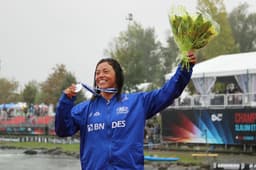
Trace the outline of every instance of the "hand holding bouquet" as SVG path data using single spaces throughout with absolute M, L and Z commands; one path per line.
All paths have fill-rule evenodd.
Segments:
M 169 17 L 169 19 L 174 37 L 174 39 L 181 53 L 179 57 L 179 61 L 180 59 L 182 64 L 182 68 L 184 68 L 189 69 L 189 58 L 187 55 L 189 51 L 195 51 L 193 50 L 199 49 L 207 45 L 210 40 L 217 35 L 218 35 L 219 29 L 219 25 L 208 16 L 207 15 L 202 13 L 198 13 L 195 15 L 189 15 L 189 13 L 184 9 L 186 8 L 177 8 L 178 11 L 172 13 Z

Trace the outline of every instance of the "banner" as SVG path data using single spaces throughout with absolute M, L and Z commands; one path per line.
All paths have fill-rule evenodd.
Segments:
M 256 144 L 256 109 L 248 108 L 246 109 L 218 109 L 196 110 L 185 110 L 167 109 L 162 112 L 162 132 L 163 140 L 172 142 L 193 143 L 225 144 Z

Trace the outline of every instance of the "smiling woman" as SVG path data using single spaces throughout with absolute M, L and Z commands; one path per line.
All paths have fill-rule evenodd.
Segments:
M 192 73 L 192 69 L 196 61 L 196 57 L 193 52 L 188 52 L 188 56 L 190 67 L 182 69 L 180 64 L 173 77 L 162 86 L 162 88 L 153 90 L 149 92 L 126 93 L 122 93 L 122 89 L 124 82 L 123 72 L 121 66 L 118 61 L 112 58 L 105 58 L 100 60 L 96 65 L 94 77 L 94 89 L 92 89 L 94 95 L 90 100 L 74 105 L 77 92 L 76 85 L 74 84 L 64 90 L 64 92 L 61 96 L 57 107 L 55 123 L 55 130 L 57 135 L 61 137 L 71 136 L 80 131 L 80 157 L 82 169 L 104 169 L 107 167 L 115 169 L 144 169 L 144 131 L 145 121 L 155 115 L 168 106 L 180 95 L 190 79 Z M 108 89 L 117 89 L 114 92 Z M 81 84 L 88 90 L 87 86 Z

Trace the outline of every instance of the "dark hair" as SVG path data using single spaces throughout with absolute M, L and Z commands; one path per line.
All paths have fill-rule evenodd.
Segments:
M 122 89 L 124 81 L 123 71 L 121 67 L 121 66 L 118 61 L 112 58 L 104 58 L 102 59 L 97 63 L 94 74 L 94 88 L 96 88 L 96 79 L 95 81 L 96 74 L 96 70 L 99 64 L 106 62 L 110 65 L 111 65 L 113 69 L 115 72 L 116 77 L 117 93 L 117 99 L 120 100 Z

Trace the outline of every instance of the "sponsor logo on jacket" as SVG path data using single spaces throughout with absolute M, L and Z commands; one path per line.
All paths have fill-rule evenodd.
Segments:
M 93 124 L 88 124 L 87 127 L 87 131 L 89 132 L 103 130 L 105 129 L 105 123 L 91 123 Z M 111 122 L 111 128 L 113 129 L 118 128 L 122 128 L 126 127 L 126 121 L 124 120 L 118 120 L 120 121 L 115 121 Z
M 129 110 L 127 106 L 121 106 L 123 107 L 119 107 L 116 109 L 116 113 L 119 114 L 126 114 L 130 111 Z

